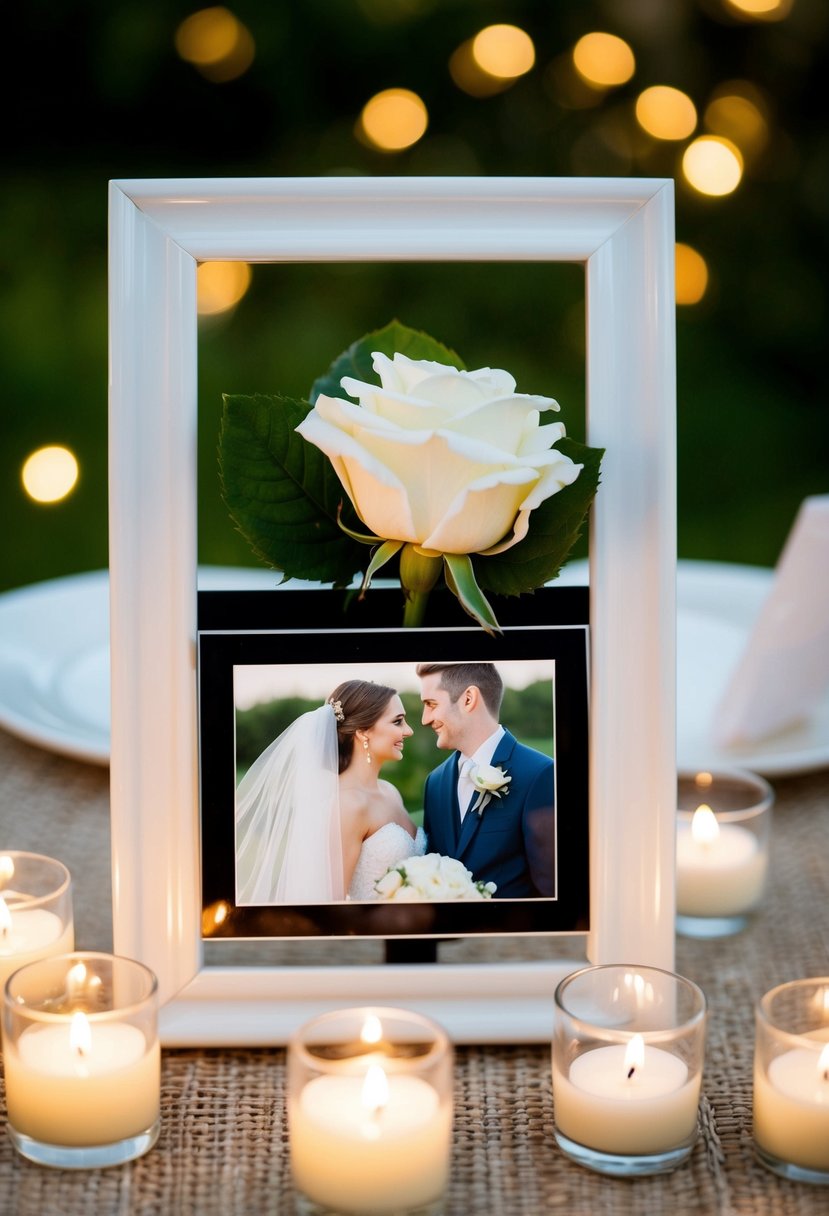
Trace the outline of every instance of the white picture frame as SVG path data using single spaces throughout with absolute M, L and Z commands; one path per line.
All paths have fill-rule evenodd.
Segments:
M 159 979 L 162 1041 L 167 1045 L 280 1044 L 309 1016 L 347 1003 L 400 1004 L 442 1021 L 455 1042 L 549 1041 L 554 985 L 574 962 L 312 968 L 205 966 L 201 934 L 195 649 L 197 569 L 196 520 L 197 333 L 196 268 L 203 259 L 266 262 L 402 261 L 579 262 L 586 268 L 587 443 L 605 448 L 601 485 L 591 512 L 590 844 L 591 909 L 585 956 L 594 963 L 633 962 L 672 969 L 674 948 L 675 712 L 675 384 L 673 183 L 659 178 L 346 178 L 117 180 L 110 183 L 110 435 L 111 787 L 114 949 L 153 968 Z

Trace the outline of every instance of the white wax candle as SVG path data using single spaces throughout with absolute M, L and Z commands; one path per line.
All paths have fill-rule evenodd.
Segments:
M 140 1028 L 124 1022 L 90 1023 L 91 1043 L 82 1055 L 70 1042 L 70 1019 L 66 1023 L 27 1027 L 16 1042 L 6 1042 L 4 1056 L 8 1117 L 16 1131 L 44 1143 L 63 1146 L 88 1146 L 110 1144 L 145 1132 L 158 1119 L 160 1106 L 160 1050 L 157 1040 L 149 1046 Z
M 363 1077 L 326 1075 L 312 1079 L 290 1103 L 290 1140 L 292 1169 L 296 1185 L 311 1201 L 340 1210 L 383 1213 L 429 1204 L 442 1194 L 447 1183 L 451 1146 L 451 1110 L 448 1104 L 441 1105 L 435 1088 L 416 1076 L 388 1075 L 388 1098 L 379 1111 L 368 1110 L 363 1101 Z
M 829 1171 L 829 1080 L 819 1062 L 819 1051 L 796 1047 L 771 1060 L 766 1073 L 759 1061 L 755 1061 L 754 1080 L 754 1133 L 757 1143 L 768 1152 L 782 1161 L 807 1169 Z
M 553 1088 L 556 1126 L 562 1134 L 580 1145 L 602 1152 L 632 1155 L 650 1155 L 669 1151 L 680 1146 L 692 1135 L 696 1126 L 700 1086 L 700 1074 L 689 1079 L 687 1065 L 674 1054 L 650 1046 L 646 1047 L 644 1062 L 629 1078 L 625 1046 L 612 1045 L 588 1050 L 573 1061 L 566 1076 L 553 1052 Z
M 722 917 L 737 915 L 751 909 L 761 896 L 765 879 L 767 861 L 765 852 L 760 849 L 757 837 L 747 829 L 735 824 L 719 824 L 718 835 L 706 840 L 695 839 L 690 823 L 679 822 L 677 832 L 677 910 L 680 915 Z
M 59 916 L 45 909 L 17 907 L 13 904 L 0 910 L 0 915 L 4 928 L 0 926 L 0 988 L 5 983 L 9 976 L 20 967 L 44 957 L 71 952 L 74 947 L 74 935 L 72 922 L 64 926 Z

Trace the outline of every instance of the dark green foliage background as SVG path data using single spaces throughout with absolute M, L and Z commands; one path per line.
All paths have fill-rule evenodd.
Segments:
M 401 696 L 409 723 L 415 733 L 406 741 L 403 760 L 383 766 L 382 776 L 393 783 L 400 791 L 407 809 L 419 824 L 422 820 L 422 791 L 427 774 L 444 760 L 447 753 L 437 750 L 433 730 L 420 724 L 421 704 L 416 695 L 404 692 Z M 318 703 L 294 697 L 259 704 L 236 714 L 237 782 L 261 752 L 302 713 L 316 708 Z M 520 691 L 506 688 L 501 713 L 501 722 L 524 743 L 550 755 L 554 754 L 552 747 L 553 730 L 549 682 L 540 681 Z
M 714 87 L 730 79 L 743 78 L 760 88 L 769 108 L 772 136 L 734 196 L 705 200 L 677 181 L 677 236 L 703 252 L 712 272 L 704 302 L 678 311 L 679 552 L 681 556 L 773 565 L 804 494 L 829 491 L 829 422 L 826 361 L 829 128 L 824 120 L 829 8 L 823 0 L 797 0 L 783 23 L 747 23 L 728 16 L 720 0 L 686 0 L 645 6 L 625 0 L 303 0 L 243 0 L 230 6 L 252 31 L 258 54 L 248 74 L 226 85 L 211 84 L 176 56 L 172 38 L 179 21 L 200 6 L 183 0 L 35 0 L 15 8 L 8 54 L 26 70 L 4 79 L 6 124 L 0 219 L 0 357 L 3 373 L 0 515 L 6 522 L 0 588 L 107 565 L 107 181 L 111 178 L 349 174 L 631 175 L 677 177 L 679 149 L 642 138 L 631 115 L 635 97 L 647 84 L 672 83 L 688 91 L 702 113 Z M 488 363 L 514 372 L 523 391 L 547 393 L 560 399 L 570 435 L 583 438 L 583 282 L 578 265 L 340 265 L 255 267 L 251 291 L 233 315 L 202 327 L 200 345 L 199 560 L 216 564 L 257 564 L 220 500 L 216 455 L 222 393 L 276 392 L 302 398 L 336 355 L 358 336 L 396 317 L 455 348 L 470 367 Z M 485 24 L 506 19 L 526 28 L 536 42 L 537 67 L 506 92 L 478 101 L 457 90 L 446 67 L 452 51 Z M 635 79 L 588 109 L 563 107 L 556 82 L 572 43 L 593 28 L 627 37 L 638 57 Z M 389 157 L 355 139 L 354 123 L 369 95 L 395 84 L 421 94 L 431 117 L 426 137 L 409 150 Z M 79 455 L 82 477 L 73 495 L 59 506 L 39 506 L 26 499 L 20 484 L 21 463 L 36 446 L 65 442 Z

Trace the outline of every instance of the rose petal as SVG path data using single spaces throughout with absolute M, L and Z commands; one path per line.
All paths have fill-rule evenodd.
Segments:
M 559 454 L 559 462 L 547 470 L 522 504 L 513 526 L 512 533 L 500 542 L 481 552 L 483 556 L 493 555 L 505 551 L 525 538 L 528 532 L 530 512 L 541 503 L 574 481 L 584 466 L 575 464 L 567 457 Z
M 311 411 L 296 429 L 306 439 L 325 453 L 360 517 L 371 530 L 383 538 L 416 541 L 417 537 L 405 487 L 393 471 L 372 457 L 365 444 L 358 442 L 346 432 L 326 422 L 317 411 Z
M 424 547 L 450 553 L 470 553 L 483 551 L 500 541 L 511 528 L 520 505 L 527 493 L 528 485 L 534 484 L 538 475 L 534 470 L 520 470 L 512 469 L 490 474 L 479 482 L 480 488 L 472 487 L 459 493 L 449 505 L 445 513 L 422 543 Z

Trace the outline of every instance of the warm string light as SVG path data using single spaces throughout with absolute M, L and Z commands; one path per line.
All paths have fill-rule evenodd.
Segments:
M 199 315 L 204 317 L 215 316 L 225 313 L 236 307 L 248 290 L 252 279 L 251 267 L 245 262 L 210 261 L 199 264 L 197 272 L 197 310 Z
M 77 459 L 69 449 L 61 445 L 49 445 L 38 449 L 29 455 L 23 465 L 21 475 L 23 485 L 26 492 L 34 501 L 45 504 L 58 502 L 67 497 L 74 488 L 78 480 L 79 470 Z
M 521 29 L 513 25 L 505 24 L 496 24 L 483 29 L 473 38 L 471 46 L 471 54 L 482 71 L 494 77 L 509 80 L 518 78 L 531 70 L 535 62 L 535 49 L 531 38 Z
M 655 85 L 644 90 L 637 99 L 635 105 L 635 114 L 639 124 L 648 134 L 657 139 L 669 141 L 685 139 L 692 134 L 697 124 L 697 112 L 694 103 L 687 94 L 671 86 Z
M 484 28 L 474 37 L 461 44 L 450 57 L 449 70 L 455 84 L 471 96 L 482 98 L 499 93 L 510 87 L 523 75 L 531 70 L 535 62 L 535 47 L 529 35 L 514 25 L 500 24 Z
M 783 20 L 791 11 L 793 4 L 793 0 L 723 0 L 724 9 L 730 14 L 737 16 L 745 20 L 752 20 L 764 22 L 773 22 Z
M 707 264 L 703 256 L 690 245 L 678 242 L 675 247 L 675 296 L 677 305 L 694 305 L 702 299 L 707 289 L 709 276 Z
M 173 40 L 179 56 L 214 83 L 223 83 L 238 78 L 251 66 L 255 55 L 255 43 L 247 27 L 229 10 L 223 6 L 212 6 L 191 14 L 178 26 Z
M 590 32 L 580 38 L 573 49 L 573 61 L 576 69 L 582 78 L 592 87 L 607 88 L 622 85 L 633 77 L 636 65 L 634 54 L 629 44 L 619 37 L 605 32 Z
M 682 158 L 682 171 L 687 182 L 699 193 L 714 197 L 721 197 L 732 193 L 740 183 L 743 172 L 743 159 L 739 150 L 730 140 L 717 136 L 700 136 L 687 147 Z
M 373 147 L 384 152 L 398 152 L 410 147 L 423 137 L 428 125 L 428 113 L 425 105 L 419 96 L 409 89 L 391 88 L 374 95 L 364 106 L 358 125 L 358 134 Z

